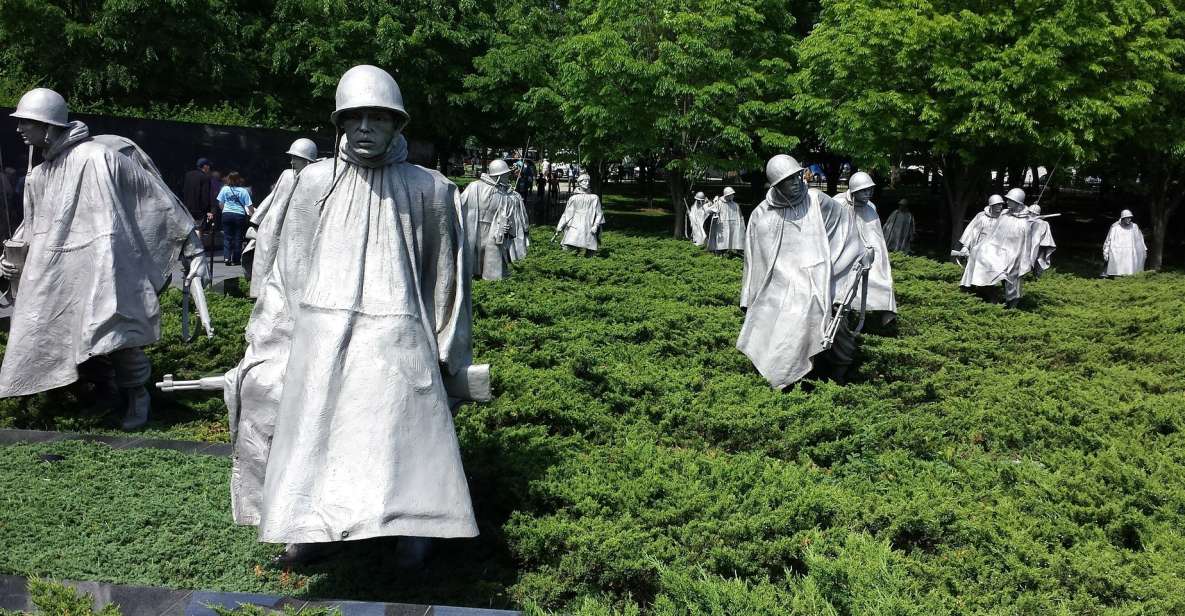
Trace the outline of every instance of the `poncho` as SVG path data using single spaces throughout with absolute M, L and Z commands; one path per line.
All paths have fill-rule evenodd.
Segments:
M 813 357 L 824 351 L 823 342 L 833 303 L 843 284 L 865 253 L 852 210 L 813 188 L 798 204 L 790 204 L 772 187 L 751 216 L 748 223 L 740 306 L 748 308 L 736 347 L 751 359 L 757 369 L 773 387 L 780 389 L 797 382 L 811 370 Z
M 289 168 L 282 173 L 269 195 L 257 207 L 251 219 L 251 223 L 256 226 L 250 297 L 257 298 L 261 292 L 274 263 L 289 203 L 297 182 L 298 174 Z
M 876 256 L 869 271 L 866 310 L 873 311 L 897 312 L 890 259 L 879 216 L 873 203 L 862 206 L 856 204 L 848 191 L 835 196 L 835 201 L 852 209 L 856 227 L 863 245 L 872 247 L 875 251 Z M 854 270 L 851 275 L 859 275 L 859 270 Z
M 707 250 L 717 252 L 732 250 L 743 251 L 745 246 L 745 221 L 738 204 L 732 200 L 721 198 L 709 205 L 707 211 L 710 227 L 707 237 Z
M 1134 222 L 1125 228 L 1119 220 L 1111 226 L 1104 244 L 1103 253 L 1106 263 L 1105 276 L 1125 276 L 1144 271 L 1147 252 L 1145 240 L 1138 226 Z
M 985 233 L 977 240 L 967 237 L 972 230 L 970 224 L 963 237 L 973 240 L 969 245 L 969 255 L 960 286 L 993 286 L 1003 281 L 1016 295 L 1009 300 L 1020 296 L 1020 278 L 1034 269 L 1042 250 L 1053 251 L 1052 238 L 1042 231 L 1041 226 L 1036 224 L 1037 220 L 1026 211 L 1015 213 L 1005 211 L 997 218 L 988 220 L 996 221 L 994 225 L 984 225 Z
M 313 163 L 302 171 L 290 203 L 277 259 L 248 327 L 249 350 L 236 373 L 264 371 L 254 385 L 240 389 L 242 411 L 235 450 L 242 440 L 248 405 L 262 392 L 278 401 L 258 506 L 260 541 L 291 543 L 354 540 L 377 536 L 473 537 L 477 531 L 443 378 L 467 369 L 471 361 L 471 314 L 464 220 L 457 187 L 438 173 L 406 162 L 406 142 L 400 137 L 380 160 L 361 159 L 345 144 L 338 160 Z
M 884 234 L 888 250 L 909 254 L 912 242 L 916 235 L 915 222 L 912 213 L 896 209 L 889 217 L 884 226 Z
M 566 207 L 557 226 L 556 230 L 563 233 L 561 244 L 571 248 L 582 248 L 593 251 L 598 250 L 600 228 L 605 222 L 599 198 L 594 194 L 589 193 L 578 186 L 573 195 L 568 199 Z
M 515 232 L 510 248 L 510 258 L 512 262 L 517 262 L 526 258 L 528 252 L 530 241 L 529 235 L 530 225 L 528 212 L 523 197 L 516 192 L 511 193 L 515 198 L 515 202 L 512 208 L 512 221 Z
M 708 215 L 706 207 L 706 201 L 694 200 L 689 207 L 687 212 L 690 238 L 695 245 L 701 247 L 705 246 L 707 239 L 707 235 L 704 228 Z
M 515 226 L 515 204 L 523 199 L 514 191 L 498 185 L 497 180 L 484 173 L 479 180 L 469 184 L 460 197 L 466 217 L 467 241 L 467 252 L 473 260 L 473 276 L 487 280 L 498 280 L 511 276 L 512 247 L 514 240 L 519 231 Z
M 99 136 L 92 139 L 85 124 L 72 121 L 27 178 L 24 193 L 24 223 L 13 238 L 28 242 L 27 258 L 15 286 L 17 293 L 0 379 L 0 397 L 32 394 L 74 383 L 78 378 L 77 366 L 92 357 L 151 344 L 160 338 L 158 291 L 163 290 L 169 274 L 194 226 L 193 219 L 165 184 L 146 155 L 129 140 L 116 136 Z

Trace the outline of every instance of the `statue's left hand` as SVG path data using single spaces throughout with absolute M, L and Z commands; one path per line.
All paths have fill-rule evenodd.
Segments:
M 870 246 L 866 246 L 866 251 L 864 255 L 861 259 L 861 264 L 863 268 L 867 269 L 871 267 L 875 260 L 876 254 L 876 249 Z

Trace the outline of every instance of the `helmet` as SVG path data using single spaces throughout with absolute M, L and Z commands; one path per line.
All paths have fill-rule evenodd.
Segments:
M 736 194 L 734 189 L 731 187 L 726 187 L 723 191 L 722 196 L 726 197 L 731 196 Z
M 1134 217 L 1132 212 L 1126 209 L 1121 212 L 1120 218 L 1130 218 Z
M 804 170 L 797 160 L 788 155 L 782 154 L 778 154 L 767 161 L 766 170 L 767 179 L 771 186 L 779 183 L 787 178 Z
M 60 127 L 66 127 L 68 123 L 68 109 L 65 99 L 55 91 L 45 88 L 36 88 L 25 93 L 19 101 L 15 110 L 10 116 L 16 118 L 32 120 Z
M 339 81 L 336 91 L 336 109 L 331 115 L 331 121 L 336 124 L 340 114 L 347 110 L 363 108 L 376 108 L 389 110 L 402 117 L 402 124 L 405 126 L 410 117 L 405 108 L 399 87 L 391 75 L 381 68 L 369 65 L 359 65 L 348 70 Z
M 706 200 L 706 195 L 701 191 L 702 192 L 697 192 L 694 197 L 694 199 L 698 201 L 701 200 Z
M 851 192 L 857 192 L 861 190 L 875 186 L 874 182 L 869 174 L 862 172 L 856 172 L 851 175 L 848 182 L 849 190 Z
M 1042 210 L 1041 211 L 1041 207 L 1037 204 L 1033 204 L 1035 205 L 1029 206 L 1029 210 L 1032 214 L 1036 215 L 1040 215 Z
M 988 202 L 988 206 L 998 205 L 1002 205 L 1005 203 L 1005 199 L 1000 195 L 994 194 L 989 197 Z
M 510 169 L 507 163 L 501 159 L 493 159 L 488 166 L 487 173 L 492 177 L 499 177 L 510 172 Z
M 290 155 L 302 158 L 311 162 L 315 162 L 318 157 L 318 149 L 316 145 L 312 140 L 305 138 L 300 138 L 293 142 L 289 149 L 286 153 Z
M 1019 188 L 1013 188 L 1006 193 L 1005 197 L 1006 199 L 1023 205 L 1026 198 L 1025 192 Z

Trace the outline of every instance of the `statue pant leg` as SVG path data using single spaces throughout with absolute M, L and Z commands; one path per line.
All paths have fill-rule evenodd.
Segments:
M 120 426 L 125 430 L 133 430 L 143 426 L 148 421 L 149 407 L 149 396 L 145 386 L 151 377 L 151 363 L 141 348 L 129 348 L 116 351 L 108 355 L 114 372 L 115 383 L 124 395 L 126 406 L 125 415 Z

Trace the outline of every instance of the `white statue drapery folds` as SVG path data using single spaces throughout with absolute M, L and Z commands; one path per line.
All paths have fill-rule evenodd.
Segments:
M 896 314 L 897 310 L 891 267 L 886 240 L 882 231 L 881 222 L 874 204 L 870 201 L 863 205 L 854 200 L 851 190 L 834 196 L 836 201 L 852 209 L 855 220 L 855 225 L 863 244 L 874 249 L 877 257 L 868 273 L 867 310 Z M 892 318 L 890 314 L 885 318 Z
M 883 227 L 887 250 L 895 252 L 910 253 L 912 241 L 916 236 L 915 218 L 903 203 L 888 217 Z
M 594 252 L 599 249 L 600 230 L 605 221 L 599 197 L 589 191 L 589 176 L 583 173 L 578 180 L 573 194 L 569 197 L 564 211 L 556 227 L 556 234 L 562 233 L 561 245 L 567 248 L 583 249 Z
M 468 254 L 473 255 L 473 277 L 489 280 L 499 280 L 510 276 L 516 241 L 519 235 L 525 233 L 525 228 L 520 228 L 516 211 L 523 198 L 507 184 L 499 184 L 499 178 L 486 173 L 467 186 L 461 197 L 467 216 L 467 234 Z
M 739 206 L 734 199 L 735 191 L 730 187 L 725 189 L 724 194 L 712 202 L 707 208 L 707 214 L 709 222 L 709 230 L 707 234 L 707 250 L 718 253 L 728 251 L 743 251 L 745 246 L 745 220 Z
M 860 239 L 853 210 L 814 189 L 808 189 L 801 179 L 802 168 L 788 156 L 778 155 L 767 166 L 767 173 L 773 186 L 751 215 L 748 224 L 740 304 L 747 310 L 737 345 L 773 387 L 781 389 L 798 381 L 811 371 L 814 358 L 824 352 L 825 330 L 841 287 L 867 253 Z M 778 188 L 779 182 L 794 182 L 796 194 L 786 195 Z M 776 163 L 788 169 L 771 169 Z
M 1103 254 L 1106 264 L 1104 275 L 1109 276 L 1127 276 L 1144 271 L 1147 253 L 1146 243 L 1142 233 L 1139 228 L 1132 220 L 1132 212 L 1124 210 L 1119 221 L 1114 222 L 1110 228 L 1103 247 Z
M 470 263 L 466 253 L 465 216 L 456 186 L 438 173 L 406 162 L 407 144 L 390 118 L 406 121 L 398 88 L 389 74 L 375 67 L 361 66 L 349 70 L 339 84 L 334 120 L 346 135 L 335 158 L 311 164 L 299 175 L 285 218 L 277 258 L 248 325 L 248 351 L 238 367 L 227 374 L 226 404 L 238 410 L 235 441 L 236 521 L 259 524 L 260 541 L 302 545 L 392 535 L 423 537 L 473 537 L 477 530 L 450 409 L 450 397 L 461 380 L 489 377 L 471 363 Z M 389 143 L 386 150 L 370 152 L 378 143 Z

